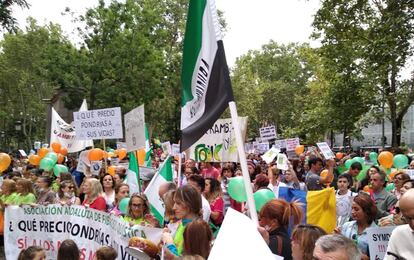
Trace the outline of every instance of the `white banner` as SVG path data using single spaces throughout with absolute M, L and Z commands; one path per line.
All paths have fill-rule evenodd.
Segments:
M 236 142 L 232 124 L 230 117 L 229 119 L 221 119 L 217 120 L 213 126 L 193 145 L 189 149 L 190 154 L 190 158 L 196 161 L 223 162 L 239 162 Z M 246 134 L 247 122 L 247 117 L 239 117 L 239 123 L 242 134 L 243 140 Z
M 51 126 L 50 142 L 53 143 L 53 142 L 60 143 L 62 147 L 66 147 L 69 153 L 73 153 L 78 152 L 84 149 L 88 146 L 93 146 L 93 142 L 89 141 L 77 140 L 76 137 L 75 127 L 72 125 L 65 122 L 59 115 L 52 107 Z
M 260 136 L 263 142 L 264 141 L 269 140 L 276 139 L 276 127 L 273 125 L 270 126 L 259 128 Z
M 395 228 L 397 226 L 391 226 L 387 227 L 376 227 L 368 228 L 367 231 L 367 238 L 369 247 L 370 257 L 371 260 L 384 259 L 386 253 L 389 240 L 392 232 Z
M 145 133 L 144 126 L 145 122 L 144 105 L 141 105 L 124 115 L 125 129 L 125 139 L 127 146 L 127 152 L 135 151 L 141 148 L 145 148 L 145 136 L 144 131 Z
M 74 124 L 76 128 L 76 139 L 81 140 L 109 139 L 118 139 L 123 138 L 122 124 L 121 115 L 121 110 L 119 106 L 114 108 L 110 108 L 95 110 L 84 111 L 74 112 Z
M 326 142 L 319 142 L 321 143 L 317 143 L 317 145 L 320 150 L 324 156 L 326 160 L 330 159 L 335 158 L 335 154 L 332 151 L 329 146 Z
M 46 259 L 56 259 L 59 246 L 66 239 L 73 239 L 77 243 L 81 255 L 80 259 L 93 259 L 94 253 L 100 246 L 112 246 L 118 253 L 118 259 L 133 259 L 125 250 L 128 245 L 129 238 L 135 236 L 144 237 L 158 244 L 162 234 L 162 229 L 156 228 L 151 228 L 137 225 L 132 227 L 120 218 L 110 214 L 92 209 L 85 208 L 81 206 L 63 206 L 56 204 L 54 205 L 33 207 L 25 206 L 24 207 L 12 206 L 7 207 L 5 213 L 5 219 L 4 240 L 6 259 L 16 259 L 21 250 L 30 246 L 35 245 L 43 247 L 47 254 Z

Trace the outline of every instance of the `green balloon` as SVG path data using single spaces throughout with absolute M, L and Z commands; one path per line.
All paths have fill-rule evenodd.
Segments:
M 357 182 L 358 181 L 361 181 L 366 178 L 368 170 L 369 170 L 370 166 L 364 165 L 362 169 L 356 177 Z
M 57 154 L 53 152 L 50 152 L 46 154 L 44 158 L 49 158 L 53 160 L 56 165 L 58 159 L 58 155 Z
M 407 167 L 408 165 L 408 157 L 402 154 L 398 154 L 393 157 L 393 164 L 395 168 L 399 169 L 403 169 Z
M 375 152 L 371 152 L 369 155 L 370 160 L 374 163 L 378 162 L 377 161 L 378 155 L 379 154 Z
M 394 183 L 391 183 L 387 185 L 385 189 L 387 189 L 385 190 L 389 192 L 392 191 L 395 187 Z
M 338 167 L 338 171 L 340 174 L 346 171 L 347 169 L 345 165 L 341 165 Z
M 259 212 L 261 209 L 265 204 L 273 199 L 276 199 L 275 195 L 271 190 L 265 189 L 261 189 L 257 191 L 256 191 L 253 195 L 257 212 Z
M 246 193 L 245 188 L 243 177 L 239 176 L 237 177 L 231 178 L 228 185 L 228 192 L 231 198 L 237 201 L 238 202 L 243 202 L 247 201 L 247 197 Z
M 128 206 L 130 199 L 131 198 L 125 197 L 127 198 L 123 198 L 119 203 L 119 210 L 120 210 L 122 214 L 126 215 L 128 211 Z
M 59 164 L 56 164 L 53 168 L 53 172 L 56 177 L 59 177 L 60 175 L 60 173 L 65 172 L 69 172 L 69 170 L 67 166 Z
M 51 171 L 56 163 L 57 162 L 55 162 L 50 158 L 49 158 L 46 157 L 41 159 L 39 168 L 44 170 L 45 171 Z
M 360 157 L 357 157 L 353 158 L 354 163 L 355 162 L 358 162 L 362 165 L 360 166 L 364 166 L 365 162 L 364 158 Z
M 347 170 L 351 168 L 350 167 L 354 161 L 353 159 L 349 159 L 345 161 L 345 164 L 344 164 Z

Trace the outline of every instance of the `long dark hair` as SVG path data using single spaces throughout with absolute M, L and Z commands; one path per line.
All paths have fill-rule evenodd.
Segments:
M 67 239 L 63 241 L 59 248 L 57 256 L 57 260 L 79 260 L 80 256 L 79 249 L 77 245 L 74 241 L 70 239 Z

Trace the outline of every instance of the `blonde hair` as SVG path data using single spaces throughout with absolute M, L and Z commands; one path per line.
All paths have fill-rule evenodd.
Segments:
M 3 182 L 2 186 L 4 185 L 8 188 L 9 192 L 9 194 L 4 194 L 3 190 L 2 193 L 2 194 L 7 195 L 9 195 L 13 193 L 14 192 L 16 192 L 16 182 L 13 180 L 9 179 L 5 179 Z
M 85 182 L 85 183 L 88 182 L 91 186 L 91 194 L 89 197 L 88 195 L 86 196 L 90 202 L 94 201 L 99 195 L 103 193 L 103 190 L 99 180 L 98 180 L 94 178 L 88 178 Z

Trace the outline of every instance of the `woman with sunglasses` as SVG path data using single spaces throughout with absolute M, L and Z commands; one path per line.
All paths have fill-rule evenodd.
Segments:
M 390 192 L 393 194 L 399 199 L 401 195 L 401 189 L 403 184 L 406 180 L 410 180 L 410 176 L 403 171 L 404 170 L 400 170 L 396 172 L 392 181 L 393 181 L 395 188 Z
M 58 203 L 62 205 L 69 205 L 67 206 L 74 205 L 81 205 L 80 200 L 76 195 L 76 187 L 73 181 L 70 181 L 66 180 L 61 182 L 60 183 L 59 188 L 57 194 Z
M 150 213 L 150 206 L 147 197 L 143 194 L 135 193 L 131 195 L 128 205 L 127 215 L 122 218 L 131 225 L 129 226 L 140 225 L 155 227 L 159 227 L 159 223 L 157 219 Z

